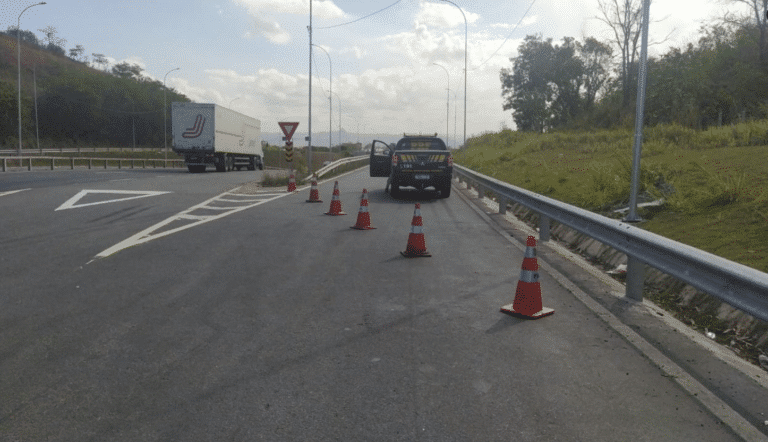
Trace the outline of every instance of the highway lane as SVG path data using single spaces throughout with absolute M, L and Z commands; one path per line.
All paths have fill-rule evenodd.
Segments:
M 0 315 L 0 370 L 16 375 L 0 380 L 0 396 L 12 399 L 0 405 L 0 431 L 17 438 L 76 440 L 441 440 L 740 440 L 696 401 L 544 272 L 541 276 L 545 305 L 556 310 L 553 316 L 532 322 L 500 314 L 499 307 L 512 301 L 522 259 L 521 252 L 504 241 L 461 198 L 435 199 L 412 193 L 395 199 L 383 193 L 385 179 L 370 179 L 363 170 L 339 179 L 345 216 L 327 216 L 333 182 L 320 185 L 321 204 L 307 204 L 308 190 L 280 197 L 220 219 L 130 247 L 91 262 L 98 253 L 237 184 L 229 181 L 239 174 L 180 175 L 168 183 L 153 178 L 109 183 L 133 190 L 174 190 L 171 194 L 55 212 L 56 206 L 74 194 L 77 184 L 48 190 L 11 229 L 0 232 L 3 249 L 26 249 L 11 262 L 4 257 L 0 272 L 9 285 Z M 406 259 L 399 254 L 407 244 L 414 202 L 420 202 L 430 258 Z M 368 187 L 373 231 L 353 231 L 362 187 Z M 0 208 L 17 207 L 25 191 L 0 198 Z M 61 235 L 71 239 L 56 243 L 54 260 L 45 245 Z M 208 180 L 205 186 L 191 186 L 197 180 Z

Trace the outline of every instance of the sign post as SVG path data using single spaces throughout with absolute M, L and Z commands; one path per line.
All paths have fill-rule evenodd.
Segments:
M 279 125 L 285 136 L 283 139 L 286 143 L 285 148 L 285 157 L 287 162 L 292 164 L 291 165 L 290 169 L 293 173 L 292 163 L 293 151 L 293 143 L 291 139 L 297 128 L 299 123 L 297 122 L 278 122 Z

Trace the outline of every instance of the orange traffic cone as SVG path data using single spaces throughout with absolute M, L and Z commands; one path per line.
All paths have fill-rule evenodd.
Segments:
M 341 200 L 340 202 L 339 195 L 340 195 L 338 187 L 338 181 L 335 182 L 332 199 L 329 212 L 324 213 L 327 215 L 331 215 L 335 216 L 340 215 L 346 215 L 346 213 L 342 211 Z
M 370 220 L 370 216 L 368 210 L 367 190 L 363 189 L 361 200 L 361 204 L 359 210 L 356 225 L 351 227 L 351 228 L 360 230 L 364 230 L 377 229 L 371 226 Z
M 426 250 L 425 240 L 423 232 L 422 218 L 420 211 L 420 204 L 416 202 L 412 223 L 406 250 L 400 253 L 406 257 L 429 257 L 433 256 Z
M 539 281 L 538 266 L 535 247 L 536 245 L 536 239 L 532 236 L 528 236 L 527 241 L 527 245 L 522 266 L 520 279 L 518 282 L 513 304 L 506 305 L 501 308 L 501 312 L 507 313 L 532 319 L 536 319 L 553 314 L 555 310 L 542 306 L 541 290 Z
M 293 192 L 297 191 L 296 186 L 295 178 L 292 170 L 291 172 L 288 183 L 288 187 L 287 191 L 289 192 Z
M 312 178 L 311 185 L 310 196 L 308 200 L 305 201 L 307 202 L 321 202 L 323 201 L 319 199 L 319 194 L 317 184 L 317 177 L 315 173 Z

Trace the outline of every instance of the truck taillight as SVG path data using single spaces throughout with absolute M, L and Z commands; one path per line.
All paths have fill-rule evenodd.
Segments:
M 398 155 L 393 155 L 392 158 L 392 166 L 394 167 L 398 165 L 398 160 L 399 162 Z
M 447 160 L 448 166 L 453 166 L 453 159 L 451 154 L 449 154 Z

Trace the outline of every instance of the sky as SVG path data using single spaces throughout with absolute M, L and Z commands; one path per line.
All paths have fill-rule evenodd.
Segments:
M 598 0 L 453 0 L 453 4 L 440 0 L 312 0 L 312 40 L 313 46 L 312 85 L 312 134 L 326 133 L 331 126 L 337 144 L 340 118 L 343 141 L 355 141 L 366 134 L 437 133 L 447 139 L 450 146 L 461 144 L 464 136 L 464 105 L 465 17 L 467 42 L 466 137 L 514 126 L 511 111 L 504 111 L 499 75 L 502 68 L 509 68 L 525 35 L 539 34 L 556 42 L 567 36 L 581 40 L 589 36 L 608 43 L 612 31 L 598 19 Z M 138 64 L 149 77 L 163 82 L 196 102 L 218 104 L 261 120 L 263 132 L 279 132 L 278 121 L 300 122 L 294 139 L 298 147 L 309 129 L 309 48 L 310 0 L 51 0 L 29 9 L 21 17 L 21 28 L 43 36 L 39 30 L 53 25 L 66 50 L 82 44 L 86 54 L 103 53 L 112 64 L 126 62 Z M 719 0 L 657 0 L 651 4 L 650 41 L 665 41 L 649 48 L 649 55 L 661 55 L 670 47 L 681 47 L 698 39 L 700 26 L 728 10 L 745 13 L 745 8 Z M 3 0 L 0 11 L 0 30 L 15 25 L 22 10 L 36 1 Z M 313 136 L 313 145 L 324 144 Z M 365 19 L 361 17 L 385 9 Z M 328 98 L 332 87 L 332 103 Z

